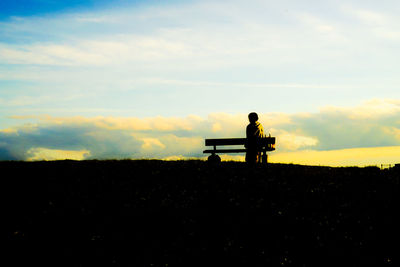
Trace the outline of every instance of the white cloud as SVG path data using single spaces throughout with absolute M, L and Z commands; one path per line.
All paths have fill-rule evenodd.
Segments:
M 393 13 L 396 9 L 383 11 L 379 11 L 352 6 L 345 6 L 341 9 L 346 13 L 358 20 L 363 27 L 359 27 L 360 30 L 368 34 L 371 33 L 374 37 L 389 41 L 400 41 L 400 32 L 398 29 L 400 22 L 397 15 Z
M 19 96 L 13 97 L 7 100 L 3 99 L 0 99 L 0 104 L 4 107 L 14 107 L 31 105 L 35 105 L 42 104 L 42 103 L 54 100 L 55 99 L 50 96 L 33 96 L 23 95 Z
M 277 139 L 278 141 L 279 139 L 280 149 L 292 151 L 295 150 L 299 150 L 300 148 L 311 147 L 316 146 L 318 143 L 318 139 L 314 138 L 315 137 L 304 136 L 300 134 L 296 133 L 290 133 L 284 130 L 275 130 Z
M 90 152 L 86 150 L 77 151 L 71 150 L 63 150 L 51 149 L 36 147 L 31 149 L 30 149 L 26 152 L 28 156 L 26 159 L 28 161 L 49 160 L 62 160 L 66 159 L 77 160 L 82 160 L 90 156 Z
M 323 33 L 328 33 L 336 31 L 336 27 L 327 21 L 325 21 L 322 19 L 316 16 L 309 14 L 304 13 L 298 15 L 298 19 L 306 25 L 310 27 L 315 31 Z
M 61 66 L 74 66 L 97 65 L 103 65 L 107 63 L 107 58 L 104 54 L 92 52 L 89 47 L 70 44 L 68 45 L 51 44 L 31 45 L 22 45 L 14 46 L 0 44 L 0 58 L 2 62 L 10 64 L 46 65 Z
M 146 150 L 150 150 L 154 148 L 154 147 L 158 148 L 165 149 L 166 146 L 162 143 L 161 143 L 159 139 L 155 138 L 144 138 L 141 140 L 145 143 L 142 146 L 143 149 Z
M 223 129 L 220 123 L 214 123 L 212 126 L 212 131 L 215 132 L 221 132 Z
M 392 116 L 400 112 L 400 105 L 397 100 L 383 99 L 373 99 L 364 102 L 363 104 L 356 107 L 341 107 L 329 106 L 321 108 L 321 112 L 324 113 L 342 114 L 342 115 L 354 120 L 375 119 L 381 118 L 387 116 Z
M 355 9 L 351 11 L 353 12 L 352 13 L 363 22 L 368 24 L 375 25 L 385 25 L 388 23 L 388 19 L 387 15 L 382 14 L 375 11 L 362 9 Z

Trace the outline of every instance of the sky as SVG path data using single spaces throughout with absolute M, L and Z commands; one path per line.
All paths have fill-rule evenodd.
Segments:
M 376 1 L 334 0 L 272 1 L 204 0 L 179 1 L 79 0 L 63 1 L 41 0 L 1 0 L 0 5 L 0 160 L 27 160 L 137 158 L 177 159 L 204 158 L 204 138 L 244 137 L 248 113 L 256 111 L 266 132 L 277 137 L 276 151 L 270 153 L 270 162 L 338 166 L 361 166 L 400 163 L 400 53 L 398 48 L 400 44 L 400 5 L 394 0 Z M 243 155 L 223 155 L 224 159 L 243 160 Z

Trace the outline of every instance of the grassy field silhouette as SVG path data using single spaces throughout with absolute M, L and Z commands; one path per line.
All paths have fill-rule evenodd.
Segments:
M 0 167 L 3 172 L 3 194 L 6 200 L 7 235 L 9 239 L 61 241 L 82 240 L 127 240 L 134 250 L 120 248 L 108 249 L 106 253 L 99 253 L 97 259 L 107 263 L 141 263 L 136 266 L 172 266 L 190 262 L 187 266 L 207 264 L 208 255 L 215 255 L 225 264 L 238 263 L 244 266 L 324 266 L 333 265 L 370 266 L 391 265 L 397 262 L 396 245 L 398 240 L 399 182 L 399 171 L 395 169 L 383 170 L 374 167 L 362 168 L 339 168 L 277 164 L 252 168 L 241 162 L 223 162 L 217 165 L 195 160 L 179 161 L 137 160 L 79 161 L 66 161 L 41 162 L 0 162 Z

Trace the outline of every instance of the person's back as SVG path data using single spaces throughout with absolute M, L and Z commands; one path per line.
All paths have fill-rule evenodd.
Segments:
M 261 153 L 259 150 L 259 139 L 263 137 L 264 133 L 262 125 L 258 122 L 258 117 L 257 113 L 253 112 L 248 115 L 249 120 L 249 124 L 246 128 L 246 136 L 247 140 L 246 145 L 247 150 L 246 157 L 246 162 L 251 163 L 253 163 L 260 162 L 261 158 Z

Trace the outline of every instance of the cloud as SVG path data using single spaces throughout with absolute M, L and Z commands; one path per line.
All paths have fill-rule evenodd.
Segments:
M 373 25 L 383 25 L 388 24 L 388 18 L 386 13 L 386 15 L 375 11 L 363 9 L 356 9 L 352 10 L 352 12 L 358 19 L 364 23 L 370 24 Z
M 308 147 L 313 147 L 317 145 L 319 141 L 318 140 L 318 139 L 314 137 L 304 136 L 300 134 L 294 133 L 290 133 L 284 130 L 275 130 L 276 134 L 274 135 L 278 136 L 281 147 L 285 150 L 293 151 L 298 150 L 301 148 Z
M 17 130 L 12 128 L 8 128 L 0 130 L 0 133 L 7 134 L 16 134 L 17 132 Z
M 382 100 L 376 99 L 365 102 L 361 105 L 352 108 L 346 107 L 332 107 L 322 108 L 320 112 L 304 119 L 293 119 L 305 135 L 310 136 L 316 136 L 319 142 L 315 149 L 322 150 L 329 150 L 347 148 L 372 147 L 399 145 L 399 141 L 395 134 L 389 134 L 386 127 L 391 127 L 396 129 L 400 127 L 397 117 L 399 116 L 400 111 L 398 103 L 388 100 Z
M 26 160 L 28 161 L 47 160 L 62 160 L 66 159 L 77 160 L 82 160 L 89 157 L 90 156 L 90 152 L 86 150 L 77 151 L 73 150 L 64 150 L 50 149 L 37 147 L 35 148 L 30 149 L 26 152 L 27 156 Z
M 0 43 L 0 57 L 3 62 L 10 64 L 30 64 L 60 66 L 95 65 L 103 65 L 108 62 L 108 61 L 104 54 L 91 52 L 90 47 L 83 46 L 69 45 L 48 44 L 46 45 L 21 45 L 17 46 L 1 45 Z
M 165 145 L 162 143 L 156 138 L 144 138 L 141 140 L 145 143 L 142 146 L 142 148 L 148 150 L 146 149 L 151 149 L 155 147 L 163 149 L 165 148 Z
M 372 99 L 364 102 L 363 104 L 357 107 L 341 107 L 329 106 L 321 108 L 322 113 L 334 113 L 338 114 L 339 113 L 346 117 L 350 119 L 361 120 L 368 120 L 372 119 L 373 120 L 380 119 L 386 117 L 390 117 L 400 112 L 400 103 L 398 100 L 390 99 Z
M 306 25 L 313 30 L 320 33 L 332 33 L 337 30 L 336 29 L 332 24 L 331 26 L 329 22 L 325 21 L 322 19 L 310 14 L 299 14 L 298 17 L 299 21 L 300 21 L 305 25 Z
M 200 156 L 203 139 L 199 136 L 192 136 L 191 125 L 199 120 L 197 116 L 190 116 L 186 119 L 168 118 L 151 118 L 147 120 L 135 118 L 117 118 L 103 117 L 87 118 L 81 117 L 59 118 L 47 116 L 38 116 L 38 122 L 34 124 L 27 124 L 17 127 L 0 130 L 0 144 L 2 160 L 12 159 L 29 160 L 35 160 L 40 158 L 51 159 L 58 159 L 64 155 L 68 158 L 90 159 L 95 158 L 101 159 L 116 158 L 161 158 L 184 153 L 184 156 Z M 16 116 L 18 120 L 25 117 Z
M 66 157 L 79 159 L 136 158 L 157 158 L 162 159 L 185 158 L 204 158 L 208 155 L 203 154 L 205 138 L 245 137 L 245 128 L 248 122 L 246 114 L 213 113 L 204 118 L 192 115 L 183 118 L 173 117 L 128 118 L 108 117 L 63 117 L 37 116 L 37 122 L 0 130 L 0 155 L 2 160 L 9 159 L 31 160 L 40 158 L 55 159 Z M 374 156 L 377 160 L 395 159 L 396 146 L 400 146 L 400 102 L 396 100 L 384 100 L 374 99 L 355 107 L 326 107 L 315 113 L 259 113 L 260 121 L 264 126 L 266 134 L 277 137 L 276 151 L 271 153 L 271 160 L 312 164 L 313 160 L 322 164 L 343 164 L 347 161 L 355 164 L 358 159 L 362 158 L 361 162 L 371 161 Z M 223 155 L 223 159 L 243 159 L 243 155 Z M 24 116 L 15 116 L 17 120 L 24 119 Z
M 367 33 L 371 33 L 370 35 L 381 40 L 392 41 L 400 41 L 400 32 L 398 29 L 399 20 L 396 14 L 394 13 L 396 9 L 388 10 L 379 10 L 383 6 L 368 7 L 370 8 L 351 6 L 347 5 L 342 8 L 344 12 L 348 14 L 352 17 L 356 19 L 363 27 L 361 28 Z
M 42 120 L 36 124 L 25 125 L 13 128 L 15 132 L 0 133 L 0 139 L 1 147 L 6 153 L 3 159 L 15 159 L 26 160 L 35 158 L 39 155 L 46 155 L 54 158 L 56 154 L 60 155 L 69 151 L 79 152 L 82 157 L 87 158 L 97 158 L 101 159 L 110 158 L 134 158 L 139 156 L 138 152 L 143 142 L 132 137 L 129 133 L 122 131 L 113 131 L 98 127 L 92 122 L 83 122 L 80 120 L 73 122 L 69 120 L 66 122 L 54 122 Z

